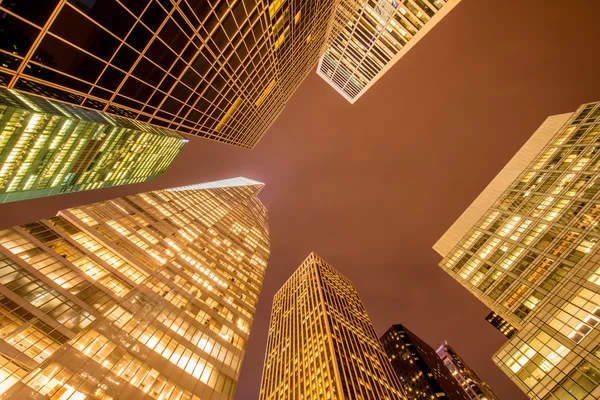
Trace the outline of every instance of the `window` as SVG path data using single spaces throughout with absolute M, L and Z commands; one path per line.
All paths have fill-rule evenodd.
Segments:
M 584 360 L 563 379 L 555 389 L 553 389 L 551 393 L 544 397 L 544 400 L 552 400 L 556 399 L 561 400 L 570 400 L 574 399 L 579 400 L 583 399 L 589 395 L 600 383 L 600 370 L 594 365 Z

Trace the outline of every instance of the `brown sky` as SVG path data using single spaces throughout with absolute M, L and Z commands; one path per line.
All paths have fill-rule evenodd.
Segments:
M 260 196 L 269 211 L 271 231 L 271 257 L 235 400 L 257 400 L 272 296 L 312 249 L 353 280 L 379 334 L 394 323 L 401 322 L 434 347 L 448 340 L 465 359 L 490 384 L 502 400 L 526 398 L 489 359 L 505 339 L 483 319 L 489 311 L 437 266 L 441 258 L 430 248 L 548 115 L 573 111 L 582 103 L 600 100 L 598 23 L 599 0 L 464 0 L 352 107 L 314 74 L 308 77 L 272 128 L 253 151 L 193 138 L 167 174 L 151 183 L 9 204 L 0 206 L 0 225 L 8 226 L 54 215 L 58 209 L 143 191 L 242 175 L 267 183 Z

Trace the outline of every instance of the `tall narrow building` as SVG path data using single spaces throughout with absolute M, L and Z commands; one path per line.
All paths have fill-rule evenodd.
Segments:
M 187 142 L 181 135 L 169 129 L 157 127 L 96 111 L 87 110 L 6 89 L 0 87 L 0 203 L 148 181 L 164 173 Z
M 364 308 L 352 283 L 344 276 L 312 252 L 302 264 L 274 296 L 272 314 L 260 395 L 260 400 L 321 400 L 325 399 L 350 400 L 382 400 L 405 399 L 403 392 Z
M 600 103 L 583 104 L 576 112 L 549 117 L 514 157 L 437 243 L 434 247 L 443 257 L 440 266 L 482 302 L 517 331 L 494 355 L 494 361 L 530 398 L 550 400 L 571 398 L 580 399 L 600 399 L 600 275 L 598 242 L 600 238 L 600 153 L 598 149 L 600 134 Z
M 48 398 L 57 399 L 204 399 L 225 400 L 233 397 L 269 255 L 269 237 L 266 210 L 256 196 L 263 184 L 242 178 L 144 193 L 61 211 L 56 217 L 14 227 L 0 231 L 0 389 L 4 399 Z
M 469 399 L 476 400 L 498 400 L 498 398 L 491 389 L 466 363 L 447 342 L 446 342 L 435 351 L 458 384 L 462 386 Z
M 369 1 L 353 0 L 341 0 L 336 10 L 334 22 L 325 50 L 319 61 L 317 73 L 342 96 L 352 104 L 356 101 L 425 35 L 461 1 L 459 0 L 386 0 Z
M 409 399 L 431 400 L 435 399 L 454 400 L 470 400 L 467 394 L 452 375 L 449 370 L 434 350 L 416 335 L 400 324 L 395 324 L 382 336 L 380 340 L 397 375 Z
M 290 97 L 317 63 L 330 28 L 337 0 L 267 0 L 263 1 L 191 0 L 171 1 L 149 0 L 46 0 L 42 1 L 8 0 L 0 2 L 0 85 L 95 110 L 251 149 L 279 115 Z

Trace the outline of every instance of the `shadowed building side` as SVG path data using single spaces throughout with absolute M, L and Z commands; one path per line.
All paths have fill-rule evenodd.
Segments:
M 400 324 L 395 324 L 382 336 L 380 340 L 397 375 L 408 397 L 412 399 L 424 399 L 469 400 L 470 398 L 454 378 L 447 367 L 439 357 L 434 349 L 428 345 L 413 333 Z
M 169 1 L 147 0 L 96 1 L 76 0 L 0 1 L 0 85 L 89 109 L 97 110 L 162 127 L 246 148 L 253 148 L 282 111 L 288 100 L 317 63 L 330 28 L 337 0 L 253 0 Z
M 492 390 L 466 363 L 450 345 L 446 342 L 435 351 L 451 373 L 454 378 L 462 387 L 470 399 L 475 400 L 498 400 L 497 396 L 494 394 Z

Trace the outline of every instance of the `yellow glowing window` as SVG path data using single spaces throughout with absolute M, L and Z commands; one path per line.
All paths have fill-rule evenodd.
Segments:
M 300 20 L 301 16 L 301 11 L 297 11 L 299 12 L 295 15 L 294 20 L 295 25 L 296 23 L 297 25 Z
M 263 93 L 258 99 L 255 104 L 257 107 L 261 105 L 266 98 L 270 93 L 275 86 L 277 80 L 273 79 L 264 91 Z
M 274 47 L 276 50 L 281 46 L 287 37 L 289 33 L 290 29 L 288 25 L 283 32 L 279 37 L 276 42 L 275 41 Z
M 306 43 L 309 43 L 312 39 L 312 34 L 309 34 L 306 40 Z
M 286 1 L 287 0 L 274 0 L 269 6 L 269 14 L 271 19 L 273 18 L 278 11 Z
M 286 9 L 284 13 L 281 15 L 273 26 L 272 29 L 274 35 L 277 35 L 281 30 L 287 21 L 289 16 L 289 9 Z
M 222 131 L 221 130 L 227 123 L 231 118 L 241 103 L 243 98 L 239 97 L 238 97 L 228 110 L 219 123 L 215 129 L 218 132 Z

